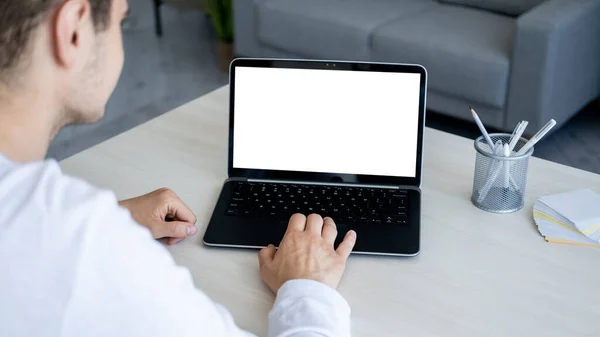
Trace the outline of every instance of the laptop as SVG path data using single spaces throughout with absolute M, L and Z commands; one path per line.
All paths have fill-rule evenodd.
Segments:
M 207 246 L 246 248 L 262 248 L 271 244 L 278 246 L 286 230 L 290 216 L 295 213 L 315 213 L 333 218 L 338 228 L 337 247 L 348 230 L 353 229 L 358 234 L 353 253 L 404 256 L 418 255 L 420 247 L 422 151 L 427 79 L 426 69 L 419 65 L 309 60 L 259 59 L 235 59 L 230 66 L 230 114 L 228 178 L 224 184 L 203 239 Z

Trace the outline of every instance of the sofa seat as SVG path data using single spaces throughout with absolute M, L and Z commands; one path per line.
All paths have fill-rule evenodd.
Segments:
M 259 2 L 256 13 L 257 19 L 257 36 L 258 40 L 268 46 L 315 58 L 346 60 L 370 60 L 372 34 L 379 27 L 393 21 L 409 18 L 437 4 L 434 0 L 264 0 Z
M 425 66 L 429 75 L 428 90 L 447 96 L 461 98 L 476 104 L 482 104 L 498 109 L 505 109 L 510 69 L 511 52 L 516 21 L 511 17 L 461 6 L 437 4 L 410 16 L 395 20 L 377 28 L 373 36 L 372 59 L 378 61 L 410 63 L 417 63 Z

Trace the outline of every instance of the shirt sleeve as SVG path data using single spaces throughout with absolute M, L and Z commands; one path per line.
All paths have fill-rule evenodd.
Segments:
M 240 329 L 226 309 L 210 300 L 204 293 L 195 288 L 191 275 L 187 269 L 176 264 L 167 250 L 153 239 L 149 231 L 135 222 L 127 210 L 119 207 L 113 194 L 108 192 L 86 193 L 79 197 L 72 194 L 75 189 L 70 188 L 71 196 L 64 198 L 76 204 L 72 212 L 67 212 L 67 223 L 80 222 L 85 224 L 85 228 L 79 231 L 82 248 L 78 260 L 76 279 L 63 316 L 62 329 L 64 337 L 87 336 L 146 336 L 175 337 L 200 336 L 223 337 L 249 337 L 253 335 Z M 318 282 L 306 280 L 295 280 L 286 283 L 280 290 L 269 318 L 269 337 L 298 337 L 349 336 L 349 306 L 336 291 Z
M 285 283 L 278 292 L 274 307 L 269 315 L 269 337 L 350 337 L 350 309 L 347 303 L 338 292 L 322 283 L 310 280 L 292 280 Z

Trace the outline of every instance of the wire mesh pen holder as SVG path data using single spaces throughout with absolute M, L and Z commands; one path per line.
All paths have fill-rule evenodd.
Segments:
M 471 199 L 474 205 L 483 210 L 496 213 L 511 213 L 523 208 L 527 177 L 528 163 L 533 151 L 533 147 L 524 154 L 517 156 L 516 154 L 526 143 L 528 139 L 520 138 L 509 157 L 504 156 L 503 145 L 510 140 L 511 134 L 489 134 L 495 146 L 492 150 L 482 135 L 475 140 L 476 158 L 472 196 Z

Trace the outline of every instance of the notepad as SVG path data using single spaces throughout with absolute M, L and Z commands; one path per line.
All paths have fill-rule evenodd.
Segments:
M 534 220 L 540 232 L 548 242 L 566 244 L 600 247 L 600 195 L 588 189 L 581 189 L 574 191 L 542 197 L 536 201 L 533 212 Z

